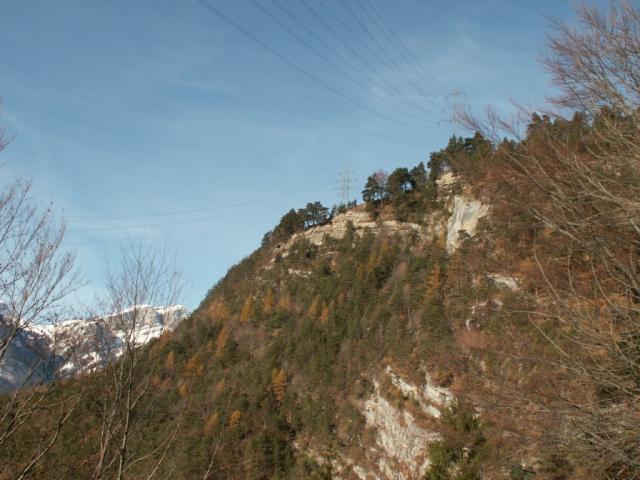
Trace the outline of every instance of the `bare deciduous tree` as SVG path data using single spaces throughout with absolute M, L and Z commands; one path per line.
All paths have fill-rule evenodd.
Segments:
M 99 386 L 94 401 L 100 423 L 100 431 L 93 478 L 98 479 L 114 478 L 120 480 L 131 476 L 135 470 L 136 478 L 154 478 L 165 460 L 180 428 L 183 416 L 187 407 L 193 380 L 186 376 L 180 380 L 183 404 L 167 436 L 156 445 L 145 444 L 145 435 L 160 418 L 156 418 L 156 400 L 150 395 L 154 374 L 158 366 L 158 360 L 150 360 L 149 352 L 152 344 L 147 343 L 148 329 L 155 320 L 155 312 L 149 309 L 149 305 L 172 305 L 180 292 L 179 275 L 175 264 L 166 254 L 147 251 L 139 246 L 124 251 L 117 269 L 108 276 L 108 294 L 103 304 L 104 312 L 98 316 L 120 332 L 121 341 L 118 347 L 117 360 L 109 363 L 93 377 Z
M 49 450 L 58 437 L 62 427 L 77 404 L 79 397 L 65 398 L 51 393 L 55 390 L 60 366 L 53 351 L 31 339 L 26 334 L 35 323 L 56 320 L 60 301 L 79 285 L 79 279 L 73 268 L 74 258 L 72 254 L 61 252 L 61 244 L 64 234 L 64 225 L 55 225 L 50 208 L 40 208 L 30 196 L 30 182 L 16 181 L 6 187 L 0 194 L 0 300 L 2 307 L 0 318 L 0 370 L 5 378 L 10 379 L 0 393 L 0 449 L 4 448 L 28 423 L 36 410 L 49 409 L 52 416 L 57 416 L 57 425 L 35 449 L 26 464 L 13 466 L 18 478 L 24 478 Z M 13 371 L 8 361 L 8 357 L 14 347 L 30 351 L 32 360 L 20 371 Z
M 553 117 L 537 117 L 529 132 L 536 140 L 508 153 L 507 162 L 523 187 L 536 190 L 539 201 L 528 206 L 528 212 L 539 226 L 552 234 L 536 236 L 532 257 L 538 268 L 540 290 L 521 292 L 530 306 L 529 320 L 547 340 L 554 354 L 548 357 L 532 350 L 523 352 L 533 364 L 545 364 L 559 375 L 547 375 L 547 380 L 556 379 L 561 383 L 526 392 L 523 396 L 536 414 L 547 418 L 548 436 L 578 466 L 576 471 L 602 478 L 640 479 L 640 259 L 640 10 L 632 1 L 611 2 L 606 12 L 591 6 L 580 6 L 577 11 L 580 25 L 576 28 L 558 22 L 544 62 L 562 93 L 551 101 L 557 108 L 578 111 L 574 132 L 561 131 Z M 499 141 L 498 132 L 516 133 L 516 124 L 491 114 L 486 124 L 467 117 L 468 125 Z M 521 110 L 522 116 L 532 117 L 531 113 Z M 548 328 L 549 322 L 555 326 L 552 334 Z M 556 261 L 548 261 L 549 251 Z

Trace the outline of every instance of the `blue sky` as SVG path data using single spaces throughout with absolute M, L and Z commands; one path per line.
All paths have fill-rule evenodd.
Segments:
M 415 165 L 444 145 L 455 127 L 447 122 L 451 102 L 446 93 L 463 91 L 471 109 L 479 112 L 488 104 L 507 110 L 510 98 L 532 106 L 542 105 L 550 83 L 538 62 L 548 31 L 548 16 L 571 20 L 571 2 L 556 0 L 527 1 L 305 0 L 326 25 L 300 0 L 209 0 L 211 5 L 274 51 L 267 50 L 195 0 L 87 1 L 5 1 L 0 18 L 0 124 L 16 137 L 0 155 L 0 181 L 5 183 L 18 176 L 33 179 L 35 198 L 44 204 L 50 201 L 69 227 L 64 246 L 77 250 L 78 266 L 89 283 L 72 301 L 88 301 L 100 286 L 105 266 L 115 258 L 124 240 L 141 241 L 151 246 L 165 244 L 179 254 L 187 287 L 183 302 L 193 309 L 228 268 L 253 250 L 286 210 L 318 199 L 328 205 L 338 202 L 337 179 L 344 169 L 353 172 L 355 191 L 359 192 L 367 176 L 375 170 Z M 259 8 L 256 3 L 298 35 L 297 39 Z M 372 4 L 393 32 L 380 29 L 381 19 L 366 5 Z M 412 54 L 401 55 L 393 33 Z M 323 56 L 317 56 L 300 38 Z

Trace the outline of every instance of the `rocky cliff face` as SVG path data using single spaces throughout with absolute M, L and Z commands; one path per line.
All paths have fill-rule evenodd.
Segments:
M 441 414 L 441 409 L 445 408 L 454 398 L 448 388 L 437 387 L 427 375 L 420 384 L 409 383 L 398 374 L 388 365 L 380 374 L 372 379 L 373 389 L 372 393 L 358 404 L 358 408 L 371 434 L 371 443 L 340 452 L 331 460 L 313 450 L 301 448 L 302 453 L 309 455 L 320 464 L 330 464 L 335 479 L 382 480 L 389 479 L 400 480 L 422 479 L 429 464 L 428 443 L 440 437 L 433 426 Z
M 433 381 L 427 366 L 422 366 L 408 377 L 395 370 L 389 363 L 376 366 L 378 372 L 369 377 L 372 389 L 368 396 L 353 402 L 364 421 L 369 438 L 366 445 L 348 445 L 328 458 L 309 444 L 296 443 L 298 449 L 331 470 L 334 478 L 368 480 L 380 480 L 391 479 L 406 480 L 422 478 L 430 463 L 428 452 L 428 443 L 439 438 L 436 426 L 442 412 L 455 399 L 451 390 Z M 473 237 L 481 219 L 489 214 L 490 208 L 463 190 L 455 192 L 456 179 L 450 174 L 446 174 L 438 182 L 439 198 L 444 208 L 427 213 L 423 224 L 403 222 L 387 219 L 373 219 L 362 205 L 334 217 L 330 223 L 312 228 L 294 235 L 285 243 L 277 246 L 274 253 L 285 258 L 296 243 L 302 240 L 320 248 L 333 240 L 342 240 L 351 227 L 358 238 L 364 235 L 412 237 L 414 245 L 423 245 L 440 241 L 449 255 L 454 254 L 464 237 Z M 513 279 L 494 274 L 496 284 L 515 288 Z M 289 268 L 288 273 L 308 278 L 312 272 Z
M 365 232 L 376 234 L 386 234 L 415 235 L 423 239 L 433 240 L 442 234 L 446 234 L 446 249 L 449 254 L 453 253 L 459 245 L 461 233 L 471 237 L 475 235 L 479 221 L 489 213 L 489 207 L 465 192 L 454 194 L 454 186 L 457 180 L 451 173 L 446 173 L 438 181 L 438 196 L 445 206 L 444 210 L 437 210 L 426 215 L 424 224 L 397 221 L 392 219 L 380 219 L 376 220 L 368 213 L 363 205 L 358 206 L 337 215 L 327 224 L 314 227 L 293 235 L 285 243 L 278 245 L 275 249 L 275 253 L 286 256 L 292 245 L 304 238 L 312 244 L 318 246 L 322 245 L 326 237 L 341 240 L 351 226 L 357 235 L 361 235 Z
M 167 438 L 178 421 L 181 439 L 172 446 L 170 465 L 157 476 L 186 479 L 203 477 L 206 471 L 222 472 L 220 478 L 275 478 L 412 480 L 423 478 L 434 460 L 430 447 L 447 436 L 441 425 L 451 416 L 456 390 L 456 376 L 448 355 L 457 348 L 449 311 L 445 312 L 450 263 L 469 249 L 457 249 L 467 236 L 473 236 L 490 210 L 451 179 L 439 182 L 436 200 L 423 191 L 408 206 L 410 215 L 398 215 L 392 203 L 380 204 L 373 215 L 362 205 L 335 216 L 329 223 L 298 231 L 282 241 L 273 237 L 227 273 L 211 290 L 198 309 L 170 335 L 154 345 L 140 365 L 142 372 L 153 372 L 140 409 L 155 412 L 162 422 L 154 422 L 140 434 L 151 439 Z M 143 306 L 136 308 L 137 328 L 129 329 L 130 311 L 88 322 L 70 321 L 39 331 L 59 355 L 60 369 L 67 374 L 94 369 L 118 356 L 125 341 L 142 344 L 178 322 L 185 314 L 177 307 L 161 310 Z M 83 432 L 68 431 L 66 442 L 92 453 Z M 64 452 L 66 463 L 75 464 L 82 453 Z M 188 418 L 175 417 L 186 401 L 189 413 Z M 495 276 L 496 285 L 508 277 Z M 467 312 L 461 314 L 463 328 Z M 92 415 L 89 407 L 82 415 Z
M 481 202 L 467 197 L 463 195 L 455 195 L 450 201 L 452 213 L 447 222 L 447 228 L 446 247 L 449 254 L 453 253 L 459 245 L 460 239 L 460 232 L 464 232 L 467 236 L 474 236 L 476 231 L 478 221 L 488 213 L 489 209 L 487 205 L 483 205 Z
M 440 417 L 442 408 L 447 406 L 453 397 L 449 389 L 436 386 L 426 373 L 421 383 L 410 383 L 387 366 L 382 374 L 373 380 L 374 390 L 372 394 L 363 404 L 362 411 L 368 426 L 375 430 L 375 447 L 368 450 L 365 454 L 370 462 L 368 469 L 363 466 L 361 472 L 368 472 L 364 475 L 357 475 L 363 480 L 370 478 L 384 479 L 389 478 L 407 480 L 423 476 L 429 463 L 427 447 L 429 442 L 440 437 L 433 429 L 434 421 Z M 407 404 L 399 404 L 389 397 L 408 399 Z
M 337 215 L 327 224 L 314 227 L 293 235 L 284 244 L 278 245 L 275 249 L 275 253 L 286 256 L 292 245 L 302 239 L 307 240 L 312 244 L 318 246 L 322 245 L 326 237 L 338 240 L 342 239 L 350 227 L 354 227 L 355 234 L 360 235 L 367 231 L 375 234 L 385 233 L 414 234 L 424 237 L 428 232 L 426 226 L 407 222 L 400 222 L 396 220 L 374 220 L 362 205 Z

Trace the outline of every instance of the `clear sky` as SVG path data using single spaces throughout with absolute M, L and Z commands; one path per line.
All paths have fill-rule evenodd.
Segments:
M 338 179 L 341 172 L 351 170 L 356 193 L 373 170 L 415 165 L 444 145 L 455 128 L 447 121 L 455 98 L 446 94 L 463 91 L 470 109 L 477 111 L 490 104 L 505 109 L 512 98 L 528 105 L 542 105 L 550 81 L 538 63 L 548 31 L 548 16 L 572 19 L 570 0 L 468 0 L 209 0 L 210 9 L 197 0 L 88 1 L 84 0 L 4 1 L 0 18 L 0 124 L 16 137 L 0 155 L 0 181 L 5 183 L 16 177 L 32 178 L 35 196 L 41 203 L 52 202 L 69 227 L 64 246 L 77 250 L 79 268 L 90 283 L 75 298 L 86 302 L 100 285 L 105 264 L 113 260 L 124 239 L 168 246 L 179 253 L 188 287 L 183 302 L 193 309 L 227 269 L 258 246 L 264 233 L 273 227 L 286 210 L 318 199 L 328 206 L 339 201 Z M 213 12 L 217 10 L 235 25 Z

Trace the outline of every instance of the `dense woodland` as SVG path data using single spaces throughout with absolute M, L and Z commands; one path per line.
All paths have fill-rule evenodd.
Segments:
M 0 478 L 28 478 L 327 479 L 334 475 L 331 459 L 374 441 L 357 406 L 372 392 L 375 375 L 387 364 L 419 384 L 418 371 L 426 369 L 439 386 L 451 388 L 457 399 L 431 427 L 440 436 L 428 445 L 431 462 L 423 476 L 427 480 L 640 478 L 640 342 L 638 250 L 640 246 L 640 90 L 638 76 L 640 12 L 629 3 L 605 14 L 588 8 L 579 11 L 582 31 L 559 25 L 546 62 L 563 94 L 554 103 L 571 114 L 526 114 L 526 126 L 520 130 L 492 115 L 485 123 L 467 118 L 477 133 L 466 138 L 452 137 L 446 147 L 430 155 L 426 165 L 373 172 L 363 187 L 363 204 L 327 209 L 317 202 L 285 214 L 260 247 L 213 286 L 197 310 L 177 330 L 101 371 L 57 383 L 23 422 L 11 398 L 3 398 L 2 430 L 12 433 L 0 439 Z M 394 220 L 427 226 L 438 213 L 447 216 L 450 205 L 438 181 L 445 172 L 456 178 L 447 195 L 466 195 L 491 207 L 474 236 L 467 236 L 455 252 L 446 251 L 446 231 L 432 236 L 348 231 L 341 240 L 328 237 L 318 246 L 298 234 L 329 222 L 348 208 L 365 209 L 375 221 Z M 105 380 L 128 378 L 122 396 L 105 397 Z M 280 247 L 296 235 L 290 250 L 283 256 Z M 394 402 L 412 410 L 410 399 L 399 397 Z M 509 278 L 517 287 L 505 288 L 501 278 Z M 105 429 L 105 410 L 111 413 L 112 423 Z M 58 410 L 69 413 L 61 424 Z M 327 461 L 320 461 L 308 452 L 317 452 Z M 127 374 L 109 377 L 114 370 Z

